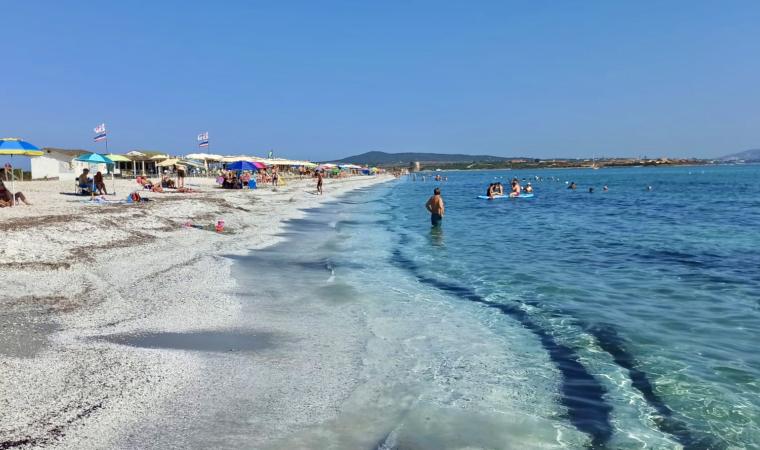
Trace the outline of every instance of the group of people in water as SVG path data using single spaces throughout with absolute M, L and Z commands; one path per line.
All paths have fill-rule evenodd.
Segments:
M 512 178 L 509 196 L 514 197 L 520 196 L 523 193 L 533 193 L 533 187 L 529 181 L 525 187 L 525 188 L 522 187 L 518 178 Z M 505 194 L 504 188 L 501 182 L 490 183 L 487 190 L 486 195 L 489 199 L 497 197 L 504 196 Z

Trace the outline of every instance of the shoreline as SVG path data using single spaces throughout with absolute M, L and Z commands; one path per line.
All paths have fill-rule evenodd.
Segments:
M 242 305 L 235 297 L 235 280 L 230 275 L 233 262 L 222 255 L 233 255 L 277 244 L 284 221 L 305 215 L 304 209 L 314 207 L 352 190 L 394 179 L 381 176 L 325 180 L 326 196 L 311 195 L 313 180 L 291 180 L 287 186 L 250 192 L 209 189 L 207 180 L 189 179 L 187 185 L 199 184 L 200 194 L 147 194 L 155 201 L 135 206 L 112 205 L 92 206 L 67 201 L 67 197 L 51 194 L 66 187 L 61 182 L 18 182 L 16 188 L 26 193 L 35 206 L 3 209 L 6 218 L 0 225 L 6 237 L 0 251 L 0 263 L 10 282 L 4 288 L 0 334 L 0 393 L 4 411 L 10 411 L 0 425 L 0 447 L 9 448 L 33 446 L 108 447 L 147 413 L 159 411 L 161 404 L 194 384 L 203 374 L 203 361 L 191 352 L 169 352 L 107 343 L 104 337 L 154 332 L 173 333 L 234 327 Z M 222 217 L 230 234 L 182 227 L 188 219 L 207 225 Z M 117 190 L 126 193 L 129 181 L 117 182 Z

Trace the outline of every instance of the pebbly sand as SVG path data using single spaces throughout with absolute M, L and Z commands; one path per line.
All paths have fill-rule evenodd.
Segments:
M 200 381 L 231 364 L 229 358 L 218 360 L 218 367 L 196 353 L 173 350 L 192 349 L 213 354 L 233 347 L 242 353 L 260 351 L 281 341 L 276 322 L 253 330 L 241 327 L 241 305 L 236 296 L 231 260 L 221 255 L 239 254 L 276 243 L 282 221 L 302 216 L 303 211 L 351 190 L 393 179 L 388 176 L 325 180 L 325 196 L 316 196 L 313 180 L 290 180 L 285 187 L 235 191 L 217 189 L 209 179 L 187 179 L 186 184 L 200 193 L 145 193 L 152 201 L 138 205 L 88 204 L 85 198 L 60 194 L 71 191 L 71 182 L 39 181 L 16 183 L 16 190 L 24 192 L 34 205 L 0 209 L 0 269 L 3 281 L 0 307 L 0 449 L 45 447 L 78 448 L 218 446 L 220 442 L 182 442 L 183 427 L 193 427 L 192 405 L 178 411 L 176 398 L 186 396 Z M 258 386 L 271 401 L 272 409 L 262 412 L 262 423 L 274 424 L 252 446 L 271 446 L 270 441 L 315 419 L 315 412 L 328 410 L 340 401 L 340 385 L 350 385 L 336 367 L 319 367 L 332 379 L 332 391 L 290 393 L 305 401 L 283 408 L 276 396 L 296 385 L 297 377 L 307 377 L 313 364 L 306 356 L 276 367 L 276 358 L 256 368 L 229 367 L 219 389 L 226 383 L 246 383 L 253 374 L 267 381 Z M 152 417 L 173 416 L 172 438 L 158 430 L 144 432 Z M 116 199 L 122 199 L 136 186 L 133 180 L 116 180 Z M 182 226 L 188 221 L 210 228 L 219 218 L 225 221 L 226 233 Z M 350 343 L 351 336 L 340 336 L 340 330 L 325 330 Z M 164 436 L 165 442 L 140 436 Z M 294 376 L 290 384 L 276 377 Z

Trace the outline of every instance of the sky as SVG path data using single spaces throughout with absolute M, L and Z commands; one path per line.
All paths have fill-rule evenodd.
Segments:
M 92 142 L 94 126 L 106 122 L 111 153 L 142 149 L 184 154 L 198 151 L 196 134 L 209 131 L 211 153 L 264 155 L 270 150 L 281 157 L 327 160 L 370 151 L 466 153 L 545 158 L 623 156 L 715 157 L 760 146 L 760 1 L 482 1 L 383 1 L 223 2 L 161 1 L 77 2 L 0 0 L 3 28 L 0 44 L 0 137 L 22 137 L 37 145 L 105 151 L 104 144 Z

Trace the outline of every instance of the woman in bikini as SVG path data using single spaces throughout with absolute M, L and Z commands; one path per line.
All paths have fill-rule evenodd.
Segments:
M 20 201 L 27 205 L 32 205 L 26 199 L 26 198 L 22 192 L 11 193 L 5 186 L 1 179 L 0 181 L 0 206 L 5 207 L 12 207 L 16 202 Z

